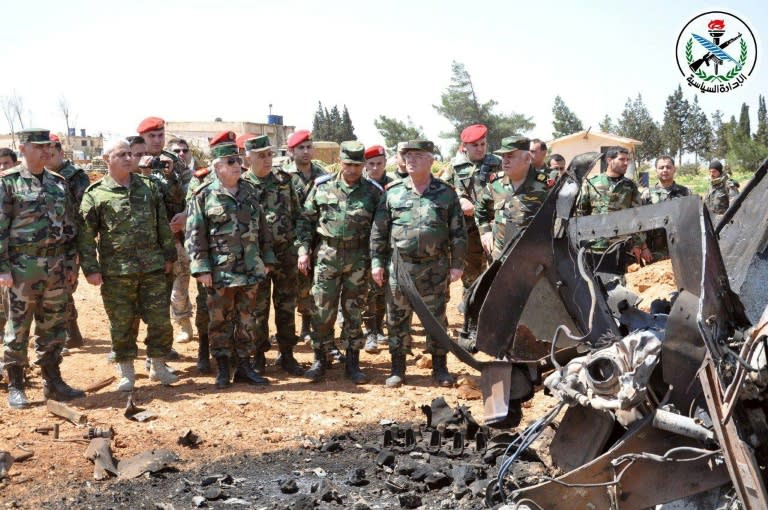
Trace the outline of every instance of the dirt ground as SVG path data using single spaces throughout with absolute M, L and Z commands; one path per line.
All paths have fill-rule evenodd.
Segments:
M 643 310 L 648 311 L 652 301 L 656 299 L 670 299 L 670 294 L 678 290 L 675 284 L 671 261 L 668 259 L 640 268 L 635 263 L 626 276 L 627 284 L 628 288 L 637 294 L 641 300 L 638 307 Z

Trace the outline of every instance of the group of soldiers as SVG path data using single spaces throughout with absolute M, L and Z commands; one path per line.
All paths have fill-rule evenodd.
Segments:
M 165 361 L 179 357 L 172 347 L 176 325 L 176 342 L 191 341 L 193 314 L 199 341 L 197 367 L 201 373 L 211 373 L 211 355 L 216 361 L 215 385 L 222 390 L 234 382 L 265 385 L 266 353 L 271 347 L 268 329 L 270 306 L 275 310 L 277 365 L 286 373 L 320 382 L 334 358 L 345 363 L 345 376 L 358 385 L 369 381 L 360 364 L 360 350 L 373 353 L 384 343 L 391 354 L 391 373 L 385 385 L 396 388 L 405 382 L 406 358 L 412 351 L 411 325 L 413 310 L 394 275 L 394 252 L 430 311 L 445 326 L 449 283 L 461 280 L 466 291 L 492 259 L 501 257 L 505 243 L 524 229 L 566 167 L 561 155 L 546 156 L 546 143 L 517 135 L 503 138 L 500 149 L 488 154 L 486 127 L 477 123 L 462 130 L 458 155 L 440 177 L 433 175 L 434 143 L 424 139 L 397 144 L 397 171 L 387 175 L 385 147 L 349 141 L 340 144 L 338 171 L 329 173 L 314 161 L 311 132 L 298 130 L 286 141 L 291 161 L 286 167 L 273 166 L 273 148 L 267 135 L 219 133 L 209 141 L 212 161 L 205 169 L 196 164 L 186 141 L 176 138 L 166 141 L 164 119 L 149 117 L 139 124 L 136 136 L 107 142 L 103 150 L 108 174 L 92 185 L 83 171 L 64 159 L 59 139 L 44 129 L 28 129 L 18 134 L 23 163 L 6 164 L 4 152 L 0 155 L 0 284 L 3 288 L 4 364 L 8 377 L 8 402 L 13 409 L 29 406 L 23 385 L 30 325 L 36 319 L 36 362 L 41 368 L 46 398 L 66 400 L 84 395 L 64 382 L 59 369 L 63 352 L 83 344 L 72 297 L 81 268 L 89 285 L 99 285 L 109 322 L 112 345 L 111 360 L 117 365 L 119 391 L 134 390 L 139 321 L 147 323 L 146 349 L 149 378 L 169 386 L 179 379 Z M 634 182 L 624 176 L 630 155 L 619 146 L 606 152 L 607 171 L 584 181 L 577 214 L 597 214 L 687 195 L 690 191 L 674 182 L 674 160 L 666 155 L 655 160 L 658 183 L 641 194 Z M 596 240 L 589 249 L 609 272 L 620 272 L 625 251 L 645 263 L 663 255 L 665 236 L 639 234 L 611 258 L 611 240 Z M 439 386 L 453 386 L 444 348 L 428 335 L 425 349 L 432 357 L 433 378 Z M 306 371 L 292 353 L 300 337 L 310 340 L 315 359 Z M 189 299 L 190 275 L 197 282 L 196 314 Z M 342 318 L 339 353 L 333 326 L 340 311 Z M 296 334 L 295 311 L 301 315 L 300 334 Z M 721 207 L 722 196 L 712 192 L 712 202 Z

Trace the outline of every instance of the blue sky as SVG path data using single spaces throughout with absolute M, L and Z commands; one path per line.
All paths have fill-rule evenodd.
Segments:
M 381 114 L 402 119 L 409 117 L 443 147 L 450 144 L 437 136 L 451 126 L 432 109 L 450 80 L 452 59 L 465 63 L 481 100 L 496 99 L 499 111 L 525 113 L 537 123 L 529 135 L 550 139 L 553 101 L 558 93 L 586 125 L 595 129 L 606 112 L 616 119 L 628 98 L 641 93 L 653 116 L 661 122 L 665 99 L 681 83 L 689 100 L 697 93 L 686 85 L 675 63 L 675 42 L 687 20 L 710 9 L 734 12 L 750 25 L 759 42 L 768 32 L 768 12 L 758 1 L 734 1 L 723 4 L 684 2 L 597 2 L 407 1 L 374 2 L 328 1 L 316 2 L 211 1 L 47 2 L 9 2 L 4 8 L 4 24 L 0 39 L 0 60 L 5 66 L 0 82 L 0 97 L 15 91 L 24 98 L 27 124 L 63 131 L 65 124 L 57 108 L 59 96 L 68 98 L 79 127 L 92 132 L 131 134 L 142 117 L 156 114 L 169 120 L 265 120 L 271 102 L 274 113 L 283 115 L 287 124 L 309 128 L 319 99 L 326 105 L 347 104 L 359 138 L 366 144 L 381 142 L 372 120 Z M 717 109 L 737 116 L 742 101 L 750 105 L 754 128 L 758 94 L 768 93 L 768 68 L 760 45 L 756 69 L 743 88 L 723 95 L 699 94 L 700 105 L 709 113 Z M 0 120 L 0 131 L 8 131 L 4 118 Z

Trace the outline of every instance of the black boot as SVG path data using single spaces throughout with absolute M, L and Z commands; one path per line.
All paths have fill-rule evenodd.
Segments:
M 433 378 L 438 385 L 442 387 L 452 387 L 456 382 L 454 377 L 448 372 L 447 365 L 447 357 L 445 354 L 441 355 L 433 354 L 432 358 L 433 370 Z
M 218 367 L 215 383 L 217 389 L 225 389 L 231 385 L 230 378 L 230 358 L 227 356 L 216 356 L 217 367 Z
M 265 385 L 269 384 L 269 380 L 261 376 L 254 371 L 248 358 L 240 359 L 235 373 L 234 382 L 242 382 L 253 385 Z
M 313 382 L 319 382 L 323 380 L 325 375 L 327 363 L 326 356 L 326 351 L 323 349 L 314 349 L 314 361 L 312 365 L 303 375 L 308 378 Z
M 9 407 L 13 409 L 24 409 L 29 406 L 29 402 L 24 392 L 24 367 L 17 365 L 6 366 L 9 381 L 8 384 L 8 399 Z
M 301 330 L 299 335 L 301 339 L 307 342 L 311 340 L 311 322 L 310 317 L 307 313 L 306 315 L 301 315 Z
M 266 359 L 264 351 L 257 351 L 253 358 L 251 362 L 251 368 L 257 375 L 262 376 L 265 374 L 266 366 Z
M 356 349 L 348 349 L 346 353 L 346 358 L 345 377 L 351 380 L 358 385 L 365 384 L 368 382 L 368 378 L 360 369 L 359 363 L 360 351 Z
M 276 365 L 280 366 L 281 369 L 287 373 L 294 376 L 300 376 L 305 374 L 303 369 L 295 358 L 291 347 L 283 349 L 282 348 L 276 361 Z
M 198 357 L 196 367 L 199 373 L 203 374 L 207 374 L 211 373 L 211 369 L 209 347 L 209 339 L 207 334 L 200 334 L 199 338 Z
M 388 387 L 398 387 L 405 383 L 406 355 L 404 354 L 392 354 L 392 364 L 390 377 L 386 379 L 385 385 Z
M 60 370 L 60 365 L 55 362 L 49 362 L 40 366 L 44 381 L 43 388 L 43 393 L 46 398 L 51 400 L 64 401 L 86 396 L 84 391 L 70 387 L 63 381 Z
M 65 347 L 69 349 L 82 347 L 84 345 L 84 341 L 77 322 L 76 320 L 71 320 L 68 325 L 66 333 Z

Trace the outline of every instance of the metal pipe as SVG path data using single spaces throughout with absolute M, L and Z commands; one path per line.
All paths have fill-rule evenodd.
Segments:
M 660 409 L 656 409 L 652 423 L 655 428 L 669 432 L 681 435 L 704 442 L 709 441 L 714 441 L 714 432 L 700 425 L 692 418 L 681 415 Z

